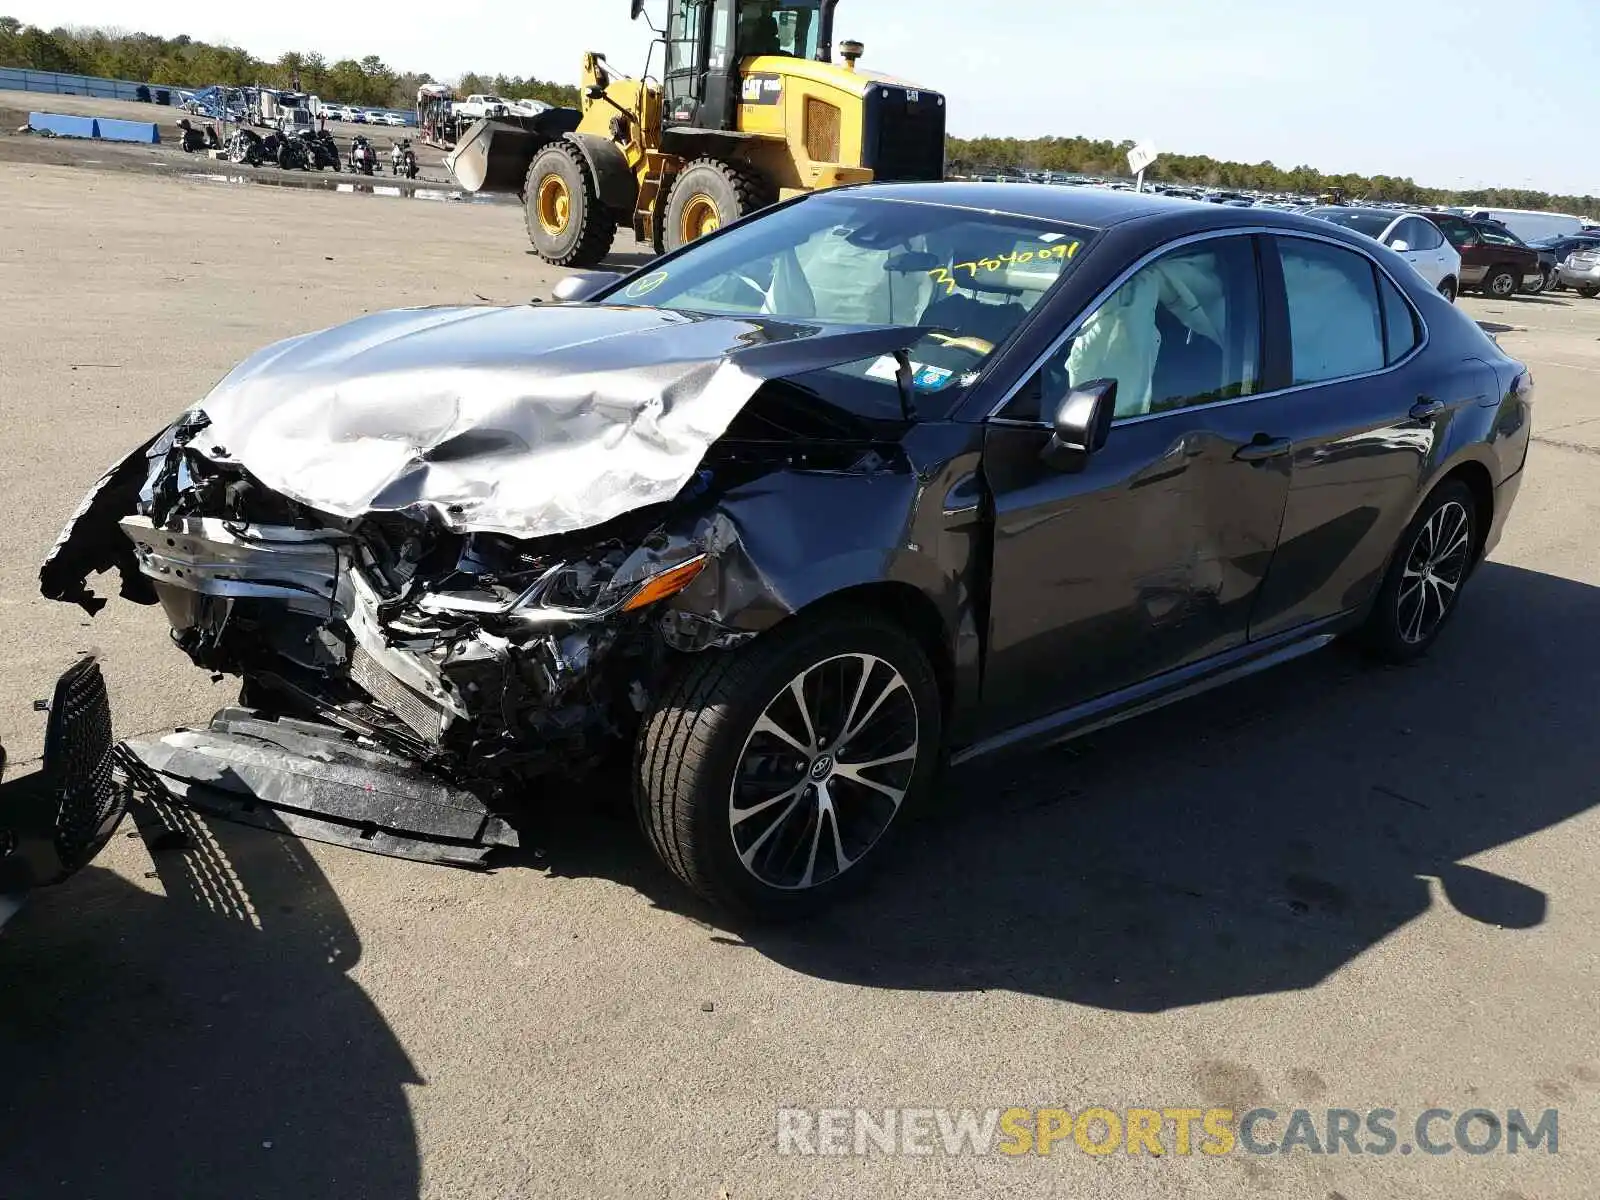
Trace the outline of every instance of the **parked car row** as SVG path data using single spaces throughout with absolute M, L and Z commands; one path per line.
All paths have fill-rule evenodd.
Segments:
M 403 127 L 408 123 L 405 117 L 399 113 L 360 109 L 352 106 L 332 105 L 325 105 L 322 110 L 327 119 L 352 123 L 381 125 L 392 127 Z
M 1572 287 L 1587 299 L 1600 294 L 1600 230 L 1553 236 L 1529 244 L 1503 222 L 1484 213 L 1472 217 L 1444 211 L 1397 211 L 1387 208 L 1346 206 L 1328 206 L 1311 209 L 1306 214 L 1363 233 L 1398 253 L 1443 294 L 1452 299 L 1461 291 L 1474 290 L 1498 299 L 1518 293 L 1537 294 L 1547 289 Z

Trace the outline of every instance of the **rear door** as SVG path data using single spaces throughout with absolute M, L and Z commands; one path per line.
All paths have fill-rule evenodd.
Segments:
M 1277 549 L 1250 625 L 1251 638 L 1264 637 L 1356 608 L 1370 595 L 1407 520 L 1440 429 L 1454 407 L 1477 403 L 1486 380 L 1464 360 L 1457 374 L 1442 373 L 1436 360 L 1422 361 L 1423 328 L 1417 315 L 1387 272 L 1355 248 L 1307 236 L 1283 234 L 1272 239 L 1281 273 L 1271 288 L 1281 287 L 1287 311 L 1292 364 L 1291 387 L 1275 396 L 1280 423 L 1294 438 L 1290 487 Z
M 1247 636 L 1250 612 L 1273 552 L 1288 490 L 1289 447 L 1271 399 L 1257 399 L 1265 373 L 1256 239 L 1234 234 L 1181 244 L 1142 267 L 1090 309 L 986 428 L 983 469 L 995 510 L 984 706 L 990 733 L 1015 726 L 1241 644 Z M 1040 460 L 1051 434 L 1041 418 L 1071 387 L 1104 377 L 1118 380 L 1118 411 L 1105 446 L 1074 474 Z
M 1421 218 L 1408 216 L 1397 222 L 1385 242 L 1410 263 L 1424 279 L 1437 289 L 1453 265 L 1454 255 L 1448 252 L 1446 241 L 1436 226 Z

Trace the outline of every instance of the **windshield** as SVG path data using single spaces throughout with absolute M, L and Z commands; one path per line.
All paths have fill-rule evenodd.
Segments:
M 764 54 L 777 54 L 810 59 L 817 58 L 820 47 L 821 15 L 821 0 L 747 0 L 738 10 L 737 47 L 740 57 Z
M 659 269 L 637 276 L 610 298 L 618 302 L 711 314 L 767 316 L 801 322 L 851 326 L 892 325 L 922 326 L 929 330 L 910 350 L 918 401 L 943 393 L 944 408 L 954 393 L 972 385 L 986 362 L 1078 260 L 1092 230 L 1046 220 L 878 198 L 856 192 L 814 196 L 686 249 Z M 891 357 L 856 363 L 821 373 L 851 382 L 849 388 L 875 409 L 898 406 L 896 363 Z
M 1314 217 L 1357 231 L 1375 239 L 1380 238 L 1383 233 L 1396 218 L 1397 214 L 1335 207 L 1312 209 L 1307 215 Z

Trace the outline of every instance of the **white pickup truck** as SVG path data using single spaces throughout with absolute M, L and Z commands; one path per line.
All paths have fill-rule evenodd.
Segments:
M 471 94 L 463 101 L 456 102 L 452 109 L 458 118 L 471 121 L 488 118 L 506 116 L 509 106 L 505 100 L 492 94 Z

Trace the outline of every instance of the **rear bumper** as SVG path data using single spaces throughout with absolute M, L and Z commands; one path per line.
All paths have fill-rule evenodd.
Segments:
M 1485 539 L 1482 557 L 1487 557 L 1499 543 L 1505 524 L 1519 491 L 1524 471 L 1519 469 L 1516 474 L 1511 475 L 1495 488 L 1494 513 L 1488 533 Z
M 1593 286 L 1600 287 L 1600 262 L 1588 267 L 1570 268 L 1564 265 L 1558 268 L 1558 277 L 1561 283 L 1569 287 L 1586 286 Z

